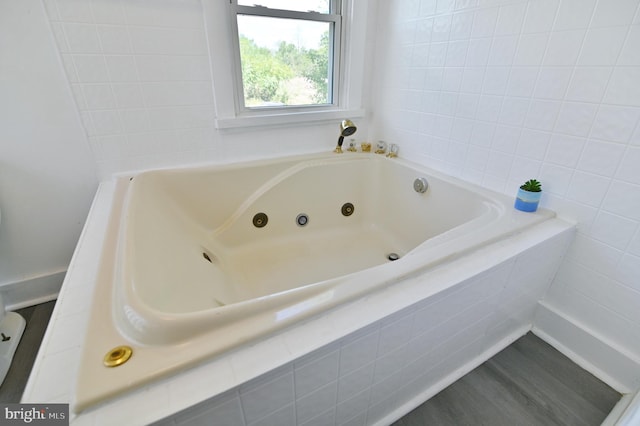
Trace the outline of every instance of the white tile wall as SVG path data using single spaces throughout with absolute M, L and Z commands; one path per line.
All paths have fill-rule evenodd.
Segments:
M 222 28 L 209 28 L 207 35 L 203 5 L 200 0 L 43 0 L 53 36 L 96 162 L 98 179 L 109 179 L 113 174 L 145 169 L 209 163 L 224 163 L 289 154 L 316 152 L 334 147 L 337 137 L 336 122 L 301 123 L 285 127 L 250 127 L 225 131 L 214 128 L 215 108 L 210 64 L 224 59 L 213 57 L 207 44 L 216 40 Z M 368 104 L 371 68 L 367 68 L 362 79 L 364 92 L 362 109 Z M 356 118 L 359 141 L 368 139 L 366 118 Z M 372 56 L 373 44 L 368 42 L 364 54 L 367 58 Z M 371 11 L 367 19 L 371 22 L 376 16 Z
M 99 177 L 104 178 L 117 171 L 148 166 L 161 166 L 182 157 L 186 160 L 215 159 L 215 154 L 220 151 L 219 140 L 212 127 L 214 112 L 209 59 L 200 0 L 172 1 L 136 1 L 102 0 L 83 1 L 69 0 L 46 0 L 45 4 L 52 28 L 99 171 Z M 203 141 L 203 134 L 210 139 Z
M 608 337 L 617 348 L 639 358 L 640 307 L 640 212 L 640 0 L 539 0 L 459 1 L 454 9 L 432 7 L 433 0 L 380 2 L 377 74 L 376 130 L 381 138 L 399 143 L 404 152 L 436 168 L 513 195 L 521 181 L 533 177 L 541 179 L 545 192 L 542 204 L 578 221 L 580 234 L 563 269 L 547 302 L 579 324 L 584 323 L 594 335 Z M 397 49 L 415 52 L 411 62 L 394 61 Z M 406 75 L 422 75 L 420 85 L 407 84 L 402 78 Z M 453 122 L 446 132 L 439 131 L 435 122 Z M 460 82 L 444 89 L 441 82 L 450 79 Z M 436 28 L 436 23 L 452 23 L 448 33 L 444 26 Z M 430 102 L 446 94 L 447 102 Z M 413 14 L 412 10 L 419 7 L 425 13 Z M 439 60 L 422 60 L 426 54 Z M 420 27 L 419 36 L 412 31 Z

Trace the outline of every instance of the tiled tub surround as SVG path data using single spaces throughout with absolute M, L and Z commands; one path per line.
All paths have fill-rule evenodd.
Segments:
M 218 354 L 376 290 L 394 284 L 444 262 L 552 218 L 554 213 L 544 209 L 530 215 L 512 209 L 513 198 L 457 181 L 404 160 L 369 154 L 336 155 L 332 152 L 228 165 L 151 171 L 118 181 L 110 224 L 80 369 L 75 405 L 78 411 L 119 393 Z M 136 355 L 122 367 L 106 370 L 99 361 L 111 348 L 125 344 L 132 346 Z M 416 176 L 428 178 L 429 188 L 424 194 L 413 190 Z M 257 212 L 268 216 L 268 222 L 261 229 L 252 223 Z M 301 211 L 309 216 L 308 226 L 298 227 L 295 218 Z M 340 209 L 346 201 L 353 203 L 353 213 L 345 217 Z M 393 251 L 402 258 L 392 263 L 387 257 Z
M 558 219 L 550 219 L 499 242 L 338 307 L 188 369 L 74 415 L 72 424 L 143 424 L 162 419 L 169 424 L 186 422 L 195 417 L 205 419 L 214 416 L 225 424 L 385 424 L 403 414 L 491 356 L 530 329 L 537 301 L 541 299 L 552 278 L 573 235 L 573 227 Z M 23 398 L 25 402 L 70 402 L 74 411 L 74 387 L 81 355 L 82 340 L 91 310 L 89 303 L 97 275 L 116 183 L 109 181 L 100 186 Z

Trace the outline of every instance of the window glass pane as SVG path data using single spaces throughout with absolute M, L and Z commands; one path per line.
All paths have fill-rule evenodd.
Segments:
M 327 104 L 331 103 L 330 43 L 331 23 L 244 15 L 237 15 L 245 106 L 249 107 L 268 106 L 293 106 Z
M 330 0 L 238 0 L 238 4 L 242 6 L 251 6 L 258 5 L 274 9 L 279 9 L 299 11 L 305 12 L 312 11 L 322 13 L 330 13 Z

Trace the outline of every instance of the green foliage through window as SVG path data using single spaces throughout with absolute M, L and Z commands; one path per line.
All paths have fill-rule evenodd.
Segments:
M 322 35 L 318 49 L 309 49 L 286 42 L 281 40 L 276 50 L 258 46 L 256 42 L 240 34 L 240 50 L 245 101 L 245 106 L 286 105 L 303 105 L 326 104 L 331 102 L 331 97 L 329 91 L 329 57 L 330 53 L 329 42 L 330 38 L 328 30 Z

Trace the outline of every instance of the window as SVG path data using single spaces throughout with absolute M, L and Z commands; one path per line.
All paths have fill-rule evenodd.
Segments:
M 339 71 L 341 20 L 339 0 L 259 0 L 261 5 L 253 5 L 253 1 L 237 0 L 237 4 L 232 3 L 235 17 L 238 53 L 236 71 L 241 73 L 236 80 L 240 111 L 263 108 L 307 107 L 333 105 L 338 98 L 337 91 Z
M 239 127 L 294 123 L 363 116 L 364 112 L 361 108 L 362 85 L 367 15 L 367 0 L 215 0 L 204 3 L 207 31 L 211 52 L 214 93 L 216 100 L 217 128 Z M 352 13 L 356 4 L 359 14 Z

